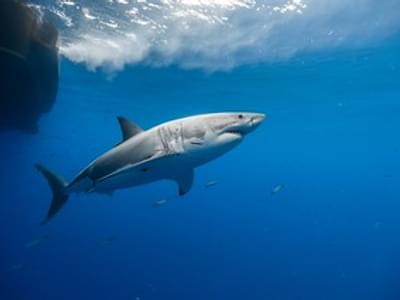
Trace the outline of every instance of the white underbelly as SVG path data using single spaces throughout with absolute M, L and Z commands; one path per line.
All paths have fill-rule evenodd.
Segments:
M 136 167 L 130 170 L 109 178 L 100 182 L 96 183 L 94 191 L 101 193 L 110 193 L 116 190 L 121 189 L 129 188 L 150 183 L 161 180 L 174 178 L 174 175 L 180 172 L 180 169 L 184 169 L 188 166 L 182 155 L 174 155 L 172 156 L 166 157 L 159 160 Z
M 234 148 L 240 141 L 236 142 L 238 143 L 233 143 L 228 145 L 216 147 L 207 147 L 196 149 L 195 146 L 185 153 L 185 163 L 193 167 L 197 167 L 201 165 L 205 164 L 218 158 L 225 154 Z

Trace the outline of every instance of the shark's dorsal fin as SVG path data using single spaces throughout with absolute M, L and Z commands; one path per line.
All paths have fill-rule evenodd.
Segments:
M 192 169 L 188 169 L 183 172 L 180 172 L 174 179 L 176 182 L 178 186 L 179 190 L 179 195 L 182 196 L 189 192 L 193 184 L 194 176 L 194 170 Z
M 121 116 L 118 116 L 117 118 L 121 129 L 123 142 L 134 136 L 144 131 L 143 129 L 134 123 Z

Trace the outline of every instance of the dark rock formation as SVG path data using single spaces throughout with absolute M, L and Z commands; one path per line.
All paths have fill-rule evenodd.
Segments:
M 0 130 L 7 128 L 15 128 L 32 133 L 37 131 L 37 122 L 41 114 L 50 110 L 55 100 L 58 87 L 58 57 L 57 40 L 58 34 L 55 27 L 34 9 L 17 0 L 0 0 Z

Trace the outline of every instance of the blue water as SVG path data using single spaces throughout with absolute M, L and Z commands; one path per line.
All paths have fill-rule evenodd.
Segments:
M 39 135 L 29 136 L 14 132 L 2 134 L 0 179 L 0 299 L 68 300 L 73 299 L 133 299 L 137 300 L 168 299 L 369 300 L 400 300 L 399 276 L 400 270 L 400 172 L 400 38 L 396 37 L 368 48 L 299 56 L 287 62 L 240 67 L 230 71 L 211 73 L 174 67 L 155 68 L 142 65 L 132 66 L 117 74 L 87 71 L 83 66 L 62 59 L 60 88 L 57 102 L 51 113 L 41 118 Z M 46 226 L 39 225 L 47 211 L 51 195 L 47 184 L 32 166 L 39 161 L 69 179 L 92 160 L 119 141 L 120 133 L 115 117 L 122 114 L 146 128 L 168 120 L 189 115 L 222 111 L 253 111 L 267 113 L 268 119 L 238 147 L 224 157 L 197 169 L 193 191 L 181 198 L 177 197 L 176 185 L 168 181 L 117 192 L 112 198 L 100 195 L 74 195 L 56 218 Z M 166 205 L 156 208 L 152 204 L 166 198 Z M 277 193 L 271 193 L 278 184 L 283 188 Z M 205 187 L 209 181 L 218 181 L 213 187 Z

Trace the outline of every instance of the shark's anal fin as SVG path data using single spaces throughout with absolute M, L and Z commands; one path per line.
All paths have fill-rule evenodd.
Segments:
M 121 129 L 122 135 L 122 140 L 125 141 L 134 136 L 144 131 L 143 129 L 134 123 L 121 116 L 118 116 L 117 118 Z
M 189 192 L 193 184 L 194 176 L 194 170 L 192 169 L 188 169 L 184 171 L 179 173 L 174 179 L 176 182 L 178 186 L 179 192 L 179 196 L 182 196 Z

